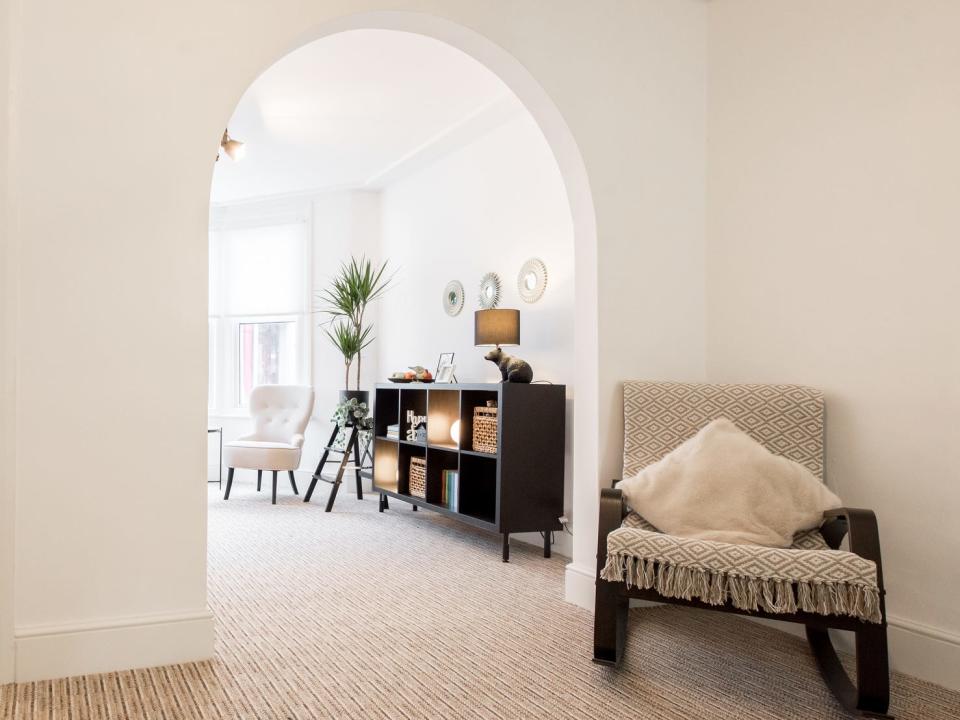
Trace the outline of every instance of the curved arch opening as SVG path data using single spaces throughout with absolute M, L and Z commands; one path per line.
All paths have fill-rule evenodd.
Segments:
M 498 79 L 520 106 L 523 117 L 530 120 L 555 166 L 556 180 L 564 201 L 571 244 L 569 250 L 568 305 L 554 309 L 553 326 L 574 325 L 568 342 L 560 350 L 569 354 L 568 407 L 566 516 L 577 507 L 577 531 L 564 550 L 573 557 L 589 557 L 595 533 L 597 434 L 597 335 L 596 232 L 593 206 L 584 165 L 572 135 L 550 97 L 520 63 L 501 48 L 466 28 L 432 16 L 390 12 L 354 15 L 327 24 L 301 37 L 296 47 L 265 71 L 261 79 L 275 67 L 327 39 L 345 38 L 353 31 L 391 31 L 423 37 L 446 45 L 450 51 L 464 54 Z M 377 362 L 368 365 L 380 379 L 410 352 L 410 346 L 400 350 L 392 349 L 402 337 L 393 332 L 377 351 Z M 369 187 L 343 189 L 338 191 L 374 191 L 396 196 L 393 169 L 388 167 L 378 174 L 367 174 L 362 184 Z M 242 197 L 236 193 L 231 200 L 212 196 L 216 203 L 212 216 L 212 227 L 235 211 L 222 211 Z M 517 292 L 515 275 L 520 263 L 513 258 L 503 264 L 503 281 Z M 326 420 L 328 402 L 319 391 L 315 418 Z M 279 188 L 272 199 L 277 202 L 296 194 L 296 189 Z M 386 246 L 382 243 L 368 254 L 379 256 L 384 249 L 404 247 L 388 239 Z M 211 343 L 212 352 L 234 344 L 232 338 Z M 435 276 L 436 283 L 442 288 L 449 279 L 459 279 L 452 274 Z M 518 352 L 536 366 L 538 358 L 521 347 Z M 507 305 L 537 310 L 515 299 Z M 384 310 L 388 320 L 396 317 L 395 306 Z M 459 343 L 458 357 L 474 350 Z M 315 354 L 322 345 L 320 337 L 309 348 Z M 230 133 L 241 140 L 244 134 L 233 126 Z M 502 103 L 491 112 L 511 112 Z M 387 204 L 394 209 L 405 204 L 398 200 Z M 327 179 L 325 193 L 336 185 Z M 465 312 L 460 324 L 470 323 Z M 305 451 L 304 468 L 311 464 Z M 471 283 L 465 282 L 469 300 Z M 315 216 L 305 220 L 315 226 Z M 567 597 L 578 598 L 568 588 Z M 221 179 L 214 178 L 214 192 Z M 531 248 L 530 256 L 542 254 Z M 561 282 L 550 290 L 563 289 Z M 588 565 L 579 572 L 592 572 Z M 488 117 L 479 122 L 497 122 Z M 353 249 L 366 250 L 362 243 Z M 314 362 L 310 372 L 318 370 Z

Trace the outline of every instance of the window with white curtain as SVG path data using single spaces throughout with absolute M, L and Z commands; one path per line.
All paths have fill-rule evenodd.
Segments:
M 309 345 L 308 338 L 310 309 L 309 282 L 309 226 L 304 220 L 273 224 L 260 224 L 212 230 L 210 234 L 209 292 L 210 380 L 209 406 L 212 412 L 229 412 L 246 406 L 252 387 L 263 384 L 309 384 Z

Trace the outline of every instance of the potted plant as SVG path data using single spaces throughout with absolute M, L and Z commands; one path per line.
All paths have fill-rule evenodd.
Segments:
M 344 359 L 345 373 L 345 386 L 340 395 L 341 403 L 353 398 L 360 402 L 369 402 L 369 391 L 360 391 L 360 377 L 362 361 L 362 352 L 375 340 L 372 323 L 365 325 L 365 315 L 369 304 L 384 294 L 392 282 L 392 276 L 385 276 L 387 261 L 375 266 L 371 260 L 364 257 L 358 260 L 351 256 L 350 261 L 341 265 L 339 273 L 331 281 L 330 285 L 318 293 L 320 311 L 328 315 L 329 319 L 325 332 Z M 356 390 L 350 390 L 350 369 L 356 361 Z

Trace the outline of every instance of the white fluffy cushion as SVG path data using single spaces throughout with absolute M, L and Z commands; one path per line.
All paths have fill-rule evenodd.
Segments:
M 629 506 L 661 531 L 671 535 L 740 544 L 754 544 L 772 547 L 789 547 L 796 533 L 820 526 L 824 510 L 841 506 L 841 500 L 801 464 L 771 453 L 724 417 L 713 421 L 660 460 L 644 468 L 639 474 L 618 483 Z

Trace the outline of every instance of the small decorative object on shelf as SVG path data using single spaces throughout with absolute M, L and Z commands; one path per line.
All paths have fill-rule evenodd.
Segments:
M 410 458 L 409 477 L 409 494 L 422 499 L 426 497 L 426 469 L 425 458 L 414 456 Z
M 540 299 L 544 292 L 547 284 L 547 270 L 543 261 L 538 258 L 531 258 L 522 266 L 518 276 L 518 289 L 521 299 L 529 303 L 533 303 Z
M 492 309 L 497 307 L 501 298 L 501 282 L 499 276 L 494 272 L 488 272 L 481 280 L 479 296 L 479 303 L 482 309 Z
M 446 364 L 441 366 L 437 376 L 437 382 L 442 384 L 445 383 L 451 383 L 456 382 L 455 373 L 455 365 L 451 364 Z
M 485 355 L 485 359 L 492 362 L 497 365 L 501 373 L 502 378 L 502 382 L 523 383 L 531 383 L 533 379 L 533 372 L 531 366 L 526 361 L 509 355 L 503 352 L 501 348 L 497 347 Z
M 436 370 L 435 375 L 439 376 L 441 368 L 445 365 L 453 365 L 455 356 L 455 352 L 446 352 L 440 354 L 438 361 Z
M 434 376 L 426 367 L 419 366 L 410 366 L 408 370 L 403 372 L 395 372 L 388 378 L 391 382 L 400 383 L 418 382 L 429 383 L 434 382 Z
M 387 426 L 386 431 L 385 437 L 388 439 L 393 439 L 398 440 L 400 436 L 399 424 L 392 424 Z
M 443 306 L 446 313 L 451 317 L 456 316 L 460 313 L 464 305 L 464 288 L 461 281 L 453 280 L 448 283 L 444 289 L 443 298 Z
M 420 443 L 426 443 L 427 439 L 427 427 L 426 422 L 420 422 L 414 430 L 414 441 Z
M 421 442 L 417 437 L 417 431 L 420 426 L 423 425 L 425 433 L 427 416 L 425 415 L 419 415 L 412 410 L 408 410 L 406 414 L 406 422 L 407 430 L 405 440 L 409 442 Z
M 497 421 L 498 409 L 496 405 L 491 405 L 488 401 L 488 406 L 474 407 L 473 430 L 473 451 L 497 454 Z

